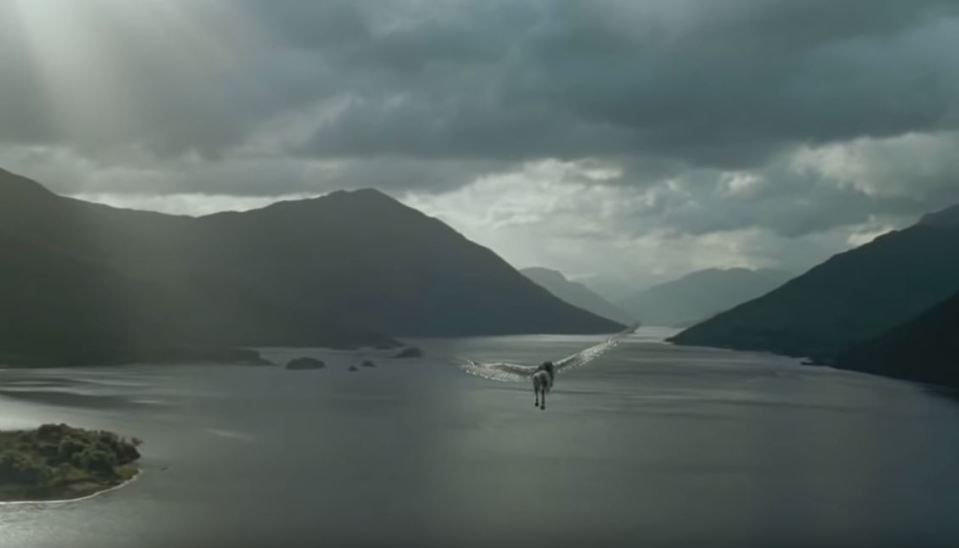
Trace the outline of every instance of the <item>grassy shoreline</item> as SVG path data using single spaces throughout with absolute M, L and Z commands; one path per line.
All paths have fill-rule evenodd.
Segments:
M 141 472 L 133 463 L 141 457 L 137 448 L 141 442 L 135 438 L 129 440 L 107 431 L 75 428 L 62 424 L 46 424 L 34 430 L 0 431 L 0 503 L 68 501 L 86 498 L 123 485 L 134 479 Z

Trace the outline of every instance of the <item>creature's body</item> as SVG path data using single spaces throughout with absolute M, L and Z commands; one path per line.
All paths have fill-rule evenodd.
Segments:
M 545 410 L 545 400 L 552 387 L 557 373 L 586 365 L 593 362 L 628 336 L 635 330 L 634 326 L 599 343 L 579 351 L 555 362 L 547 361 L 538 366 L 507 362 L 478 362 L 466 359 L 460 366 L 466 372 L 489 380 L 503 382 L 528 382 L 532 379 L 535 397 L 534 405 Z
M 543 410 L 545 410 L 546 395 L 550 390 L 553 384 L 555 373 L 555 369 L 553 363 L 547 361 L 538 367 L 532 376 L 535 399 L 534 406 L 538 407 Z

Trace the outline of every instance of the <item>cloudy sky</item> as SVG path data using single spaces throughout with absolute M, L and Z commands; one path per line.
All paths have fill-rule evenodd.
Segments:
M 538 265 L 557 268 L 611 292 L 624 291 L 707 266 L 779 267 L 799 271 L 828 256 L 959 200 L 959 2 L 952 0 L 380 0 L 358 1 L 192 0 L 0 0 L 0 167 L 36 178 L 59 192 L 118 205 L 194 214 L 255 207 L 283 198 L 319 195 L 337 189 L 373 186 L 441 218 L 520 267 Z

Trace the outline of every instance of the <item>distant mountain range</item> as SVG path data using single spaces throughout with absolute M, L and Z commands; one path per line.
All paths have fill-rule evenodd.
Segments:
M 915 226 L 886 234 L 861 247 L 838 255 L 764 296 L 743 304 L 682 332 L 672 340 L 678 344 L 712 346 L 745 350 L 761 350 L 796 356 L 805 356 L 831 363 L 844 351 L 862 344 L 867 345 L 840 362 L 866 370 L 862 356 L 870 354 L 869 348 L 884 348 L 886 343 L 865 343 L 920 316 L 959 291 L 959 206 L 923 217 Z M 889 335 L 897 348 L 906 348 L 908 339 L 931 321 L 924 316 L 920 323 Z M 923 368 L 922 363 L 910 367 Z M 929 312 L 937 319 L 939 313 Z
M 442 223 L 373 190 L 341 191 L 316 199 L 281 203 L 246 213 L 225 213 L 196 218 L 117 209 L 58 196 L 32 181 L 0 170 L 0 363 L 69 365 L 161 359 L 190 359 L 194 356 L 233 357 L 232 346 L 395 346 L 394 336 L 444 336 L 531 333 L 594 333 L 618 331 L 622 326 L 566 304 L 520 274 L 491 251 L 473 243 Z
M 760 296 L 778 287 L 790 279 L 791 275 L 782 271 L 767 269 L 754 270 L 743 268 L 709 269 L 693 272 L 678 279 L 651 287 L 623 301 L 619 306 L 647 325 L 685 327 L 709 318 L 732 307 Z
M 593 291 L 584 284 L 570 281 L 559 271 L 538 267 L 532 267 L 519 270 L 523 275 L 549 291 L 554 295 L 568 303 L 597 315 L 619 323 L 629 325 L 635 322 L 634 318 Z
M 918 317 L 887 332 L 874 339 L 857 345 L 841 353 L 835 363 L 838 367 L 870 373 L 926 382 L 959 386 L 959 292 L 949 299 L 935 306 Z

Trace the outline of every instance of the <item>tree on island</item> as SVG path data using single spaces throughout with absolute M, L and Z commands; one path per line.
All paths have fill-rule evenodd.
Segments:
M 0 432 L 0 500 L 31 498 L 42 499 L 83 495 L 114 486 L 133 476 L 136 470 L 128 466 L 141 457 L 137 448 L 141 440 L 123 438 L 111 432 L 75 428 L 62 424 L 46 424 L 33 431 Z

